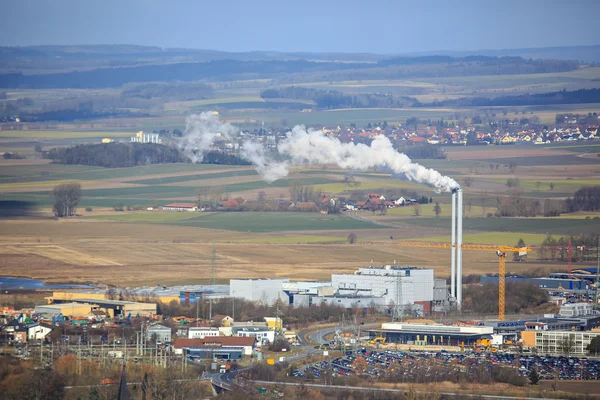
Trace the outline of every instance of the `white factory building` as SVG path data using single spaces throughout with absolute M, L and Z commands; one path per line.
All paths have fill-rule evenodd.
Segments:
M 283 290 L 283 284 L 288 283 L 290 279 L 230 279 L 230 296 L 234 298 L 242 298 L 249 301 L 260 301 L 266 304 L 272 304 L 278 300 L 280 300 L 287 304 L 288 300 L 288 296 Z
M 382 268 L 361 268 L 353 274 L 332 274 L 332 285 L 340 295 L 381 298 L 386 305 L 399 305 L 414 304 L 415 302 L 434 301 L 434 271 L 430 269 L 421 269 L 387 265 Z

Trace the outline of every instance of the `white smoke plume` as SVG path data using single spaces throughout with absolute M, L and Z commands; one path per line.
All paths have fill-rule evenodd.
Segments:
M 370 145 L 340 142 L 337 138 L 325 135 L 322 131 L 307 129 L 297 125 L 277 147 L 278 156 L 285 161 L 279 161 L 265 152 L 262 144 L 246 141 L 242 145 L 241 156 L 254 164 L 265 181 L 272 182 L 288 175 L 290 167 L 309 164 L 326 164 L 349 170 L 365 170 L 375 167 L 386 167 L 395 173 L 404 175 L 408 180 L 429 185 L 437 191 L 452 191 L 460 186 L 453 178 L 444 176 L 437 171 L 412 162 L 408 156 L 395 150 L 388 138 L 382 135 L 376 136 Z M 205 151 L 211 148 L 213 140 L 219 137 L 231 137 L 238 131 L 232 125 L 223 123 L 215 116 L 209 113 L 189 117 L 182 145 L 185 154 L 192 153 L 197 158 L 192 160 L 196 162 L 198 157 L 193 150 L 188 151 L 190 145 L 199 151 Z
M 187 156 L 195 163 L 202 162 L 205 152 L 211 150 L 215 140 L 223 138 L 230 139 L 239 132 L 238 128 L 228 123 L 223 122 L 219 119 L 218 114 L 211 112 L 205 112 L 189 116 L 186 120 L 186 129 L 179 143 L 179 147 L 183 152 Z

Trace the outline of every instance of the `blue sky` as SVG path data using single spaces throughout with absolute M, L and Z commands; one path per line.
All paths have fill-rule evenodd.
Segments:
M 446 0 L 396 1 L 320 0 L 221 0 L 215 1 L 193 0 L 53 0 L 3 0 L 0 15 L 0 45 L 95 44 L 128 44 L 235 51 L 269 50 L 280 51 L 405 53 L 426 51 L 495 49 L 599 44 L 598 23 L 600 0 L 466 0 L 460 1 Z

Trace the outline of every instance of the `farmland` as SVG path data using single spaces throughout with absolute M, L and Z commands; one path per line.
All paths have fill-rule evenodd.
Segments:
M 345 171 L 317 166 L 295 170 L 289 179 L 267 184 L 249 167 L 182 164 L 156 165 L 117 169 L 51 164 L 34 160 L 3 160 L 0 182 L 3 199 L 33 200 L 41 205 L 40 213 L 32 216 L 0 221 L 0 274 L 11 274 L 65 281 L 130 284 L 206 282 L 209 276 L 210 254 L 214 245 L 218 256 L 218 280 L 224 282 L 231 277 L 289 277 L 293 279 L 328 279 L 333 272 L 351 272 L 358 266 L 396 262 L 406 265 L 431 266 L 441 276 L 448 276 L 448 250 L 405 248 L 395 245 L 400 240 L 448 242 L 450 227 L 448 196 L 414 183 L 392 179 L 387 173 L 371 170 L 354 174 L 361 186 L 349 187 L 342 183 Z M 578 153 L 561 148 L 492 146 L 484 148 L 449 148 L 449 160 L 418 160 L 424 165 L 441 169 L 452 176 L 474 178 L 473 187 L 465 187 L 465 242 L 513 245 L 521 238 L 529 245 L 537 245 L 548 235 L 578 235 L 598 232 L 598 213 L 580 213 L 552 218 L 485 218 L 496 211 L 495 196 L 506 192 L 505 179 L 519 177 L 523 195 L 534 198 L 567 196 L 581 186 L 597 184 L 598 164 L 547 166 L 526 166 L 524 160 L 534 154 L 538 157 L 577 157 Z M 288 196 L 290 179 L 313 185 L 315 189 L 334 195 L 351 195 L 354 190 L 371 191 L 405 188 L 433 198 L 434 203 L 421 205 L 417 218 L 413 207 L 389 209 L 386 216 L 362 211 L 358 220 L 344 216 L 293 212 L 228 212 L 206 213 L 147 211 L 116 212 L 111 208 L 117 202 L 125 205 L 159 205 L 176 200 L 191 202 L 197 200 L 199 188 L 220 184 L 226 191 L 252 200 L 261 189 L 272 199 Z M 62 181 L 80 181 L 83 189 L 79 217 L 57 220 L 50 219 L 51 187 Z M 464 273 L 493 273 L 497 266 L 496 258 L 484 252 L 466 252 Z M 547 271 L 564 269 L 564 265 L 538 261 L 533 253 L 525 263 L 508 263 L 507 270 L 517 273 L 540 268 Z M 515 174 L 505 165 L 490 170 L 486 159 L 510 159 L 519 165 Z M 354 231 L 359 241 L 353 245 L 347 244 L 347 237 Z M 441 203 L 441 214 L 437 218 L 432 208 L 437 200 Z M 546 184 L 550 181 L 556 183 L 553 191 Z M 140 276 L 140 267 L 148 273 Z

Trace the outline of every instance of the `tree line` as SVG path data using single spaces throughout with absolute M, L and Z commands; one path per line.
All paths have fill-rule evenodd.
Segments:
M 265 89 L 260 95 L 262 99 L 274 99 L 272 98 L 284 99 L 307 100 L 314 101 L 317 107 L 326 109 L 339 108 L 368 108 L 391 107 L 410 107 L 419 102 L 416 99 L 404 96 L 396 96 L 389 94 L 372 93 L 358 94 L 346 94 L 339 91 L 290 86 L 291 87 Z
M 567 262 L 569 258 L 568 252 L 569 240 L 571 243 L 571 258 L 573 262 L 595 261 L 597 256 L 597 247 L 599 244 L 599 234 L 589 234 L 591 235 L 569 236 L 561 236 L 557 238 L 550 235 L 546 237 L 537 250 L 539 260 L 547 260 L 563 262 Z
M 171 163 L 184 162 L 188 160 L 177 149 L 159 144 L 149 143 L 103 143 L 101 144 L 87 144 L 66 148 L 54 148 L 43 153 L 44 158 L 53 160 L 54 163 L 69 164 L 74 164 L 96 166 L 111 168 L 129 167 L 133 166 L 162 163 Z
M 563 90 L 561 91 L 535 94 L 527 94 L 515 96 L 502 96 L 494 98 L 472 97 L 465 97 L 457 99 L 451 99 L 420 104 L 421 106 L 432 107 L 466 107 L 509 106 L 549 105 L 558 104 L 572 104 L 595 103 L 600 102 L 600 89 L 579 89 L 581 90 L 569 91 Z

